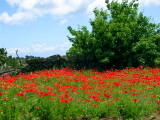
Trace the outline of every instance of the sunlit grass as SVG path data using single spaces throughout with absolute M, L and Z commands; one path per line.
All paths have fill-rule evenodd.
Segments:
M 160 108 L 160 69 L 156 68 L 155 69 L 147 68 L 144 69 L 140 68 L 128 68 L 124 70 L 109 71 L 101 72 L 97 72 L 93 70 L 85 70 L 77 71 L 66 68 L 61 70 L 49 70 L 37 71 L 33 73 L 27 74 L 20 74 L 16 76 L 10 76 L 0 77 L 0 119 L 5 120 L 10 120 L 14 119 L 19 120 L 55 120 L 72 119 L 74 120 L 81 117 L 86 117 L 91 119 L 108 118 L 117 118 L 135 120 L 139 120 L 148 117 L 154 113 L 158 113 Z

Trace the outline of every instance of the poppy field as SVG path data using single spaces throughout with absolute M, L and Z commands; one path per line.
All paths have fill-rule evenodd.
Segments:
M 144 68 L 138 67 L 140 68 L 127 68 L 123 70 L 109 70 L 102 72 L 98 72 L 94 70 L 79 70 L 79 71 L 66 68 L 60 70 L 56 69 L 38 71 L 27 74 L 23 74 L 21 73 L 15 76 L 11 76 L 7 75 L 4 77 L 0 77 L 0 120 L 76 120 L 84 118 L 92 120 L 98 120 L 102 118 L 112 118 L 122 120 L 143 120 L 144 118 L 148 118 L 154 113 L 160 113 L 160 68 L 150 68 L 148 67 Z

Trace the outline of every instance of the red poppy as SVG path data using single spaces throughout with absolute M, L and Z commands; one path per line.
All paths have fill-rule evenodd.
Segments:
M 15 95 L 19 96 L 23 96 L 25 94 L 23 93 L 18 93 Z
M 136 102 L 138 101 L 138 99 L 134 99 L 131 101 Z
M 138 96 L 140 94 L 134 93 L 130 94 L 133 96 Z
M 48 98 L 51 100 L 55 99 L 51 97 L 52 98 Z
M 6 97 L 3 98 L 4 100 L 8 100 L 8 98 Z
M 115 98 L 115 100 L 119 100 L 121 98 Z
M 87 102 L 91 102 L 91 100 L 87 99 L 86 100 Z
M 156 97 L 156 95 L 152 95 L 152 97 Z
M 91 106 L 98 107 L 98 105 L 96 104 L 94 104 Z
M 29 97 L 24 97 L 22 98 L 27 99 Z
M 66 99 L 61 99 L 60 102 L 64 102 L 67 103 L 70 102 Z

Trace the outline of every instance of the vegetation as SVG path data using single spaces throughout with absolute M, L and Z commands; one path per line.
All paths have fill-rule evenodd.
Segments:
M 13 69 L 18 69 L 22 68 L 21 62 L 19 61 L 18 57 L 16 58 L 11 57 L 13 56 L 8 56 L 7 53 L 6 49 L 2 48 L 0 48 L 0 71 L 3 71 Z M 24 59 L 23 62 L 24 64 Z
M 121 4 L 116 1 L 109 2 L 109 0 L 106 0 L 107 10 L 99 10 L 95 7 L 94 11 L 95 19 L 90 21 L 92 28 L 91 32 L 84 26 L 75 30 L 70 27 L 67 28 L 74 37 L 68 37 L 72 44 L 72 46 L 67 53 L 68 58 L 70 57 L 77 58 L 74 56 L 85 56 L 86 58 L 83 62 L 90 62 L 89 59 L 93 57 L 93 67 L 95 60 L 103 66 L 105 65 L 109 68 L 113 67 L 121 69 L 126 68 L 123 70 L 119 70 L 98 72 L 94 70 L 75 70 L 67 68 L 45 70 L 32 72 L 28 74 L 24 74 L 20 73 L 14 76 L 6 75 L 4 77 L 0 77 L 0 120 L 60 120 L 80 120 L 85 119 L 98 120 L 101 118 L 110 118 L 122 120 L 141 120 L 145 118 L 149 118 L 154 114 L 160 112 L 160 68 L 141 67 L 144 66 L 160 66 L 160 25 L 150 21 L 153 19 L 144 16 L 142 12 L 138 13 L 138 3 L 134 0 L 129 3 L 128 0 L 123 0 Z M 11 56 L 7 56 L 7 50 L 1 47 L 0 52 L 0 70 L 18 69 L 22 67 L 19 57 L 15 58 Z M 26 56 L 29 62 L 35 61 L 30 59 L 38 58 L 40 57 Z M 73 62 L 78 63 L 81 59 L 76 60 Z M 141 65 L 139 68 L 133 68 Z M 58 57 L 57 61 L 61 59 Z
M 160 65 L 160 24 L 153 23 L 152 19 L 148 17 L 144 16 L 142 12 L 138 13 L 138 3 L 135 2 L 138 0 L 134 0 L 129 3 L 128 0 L 122 0 L 122 3 L 118 3 L 118 1 L 113 1 L 109 3 L 109 0 L 106 0 L 106 4 L 107 10 L 102 10 L 104 9 L 98 10 L 96 7 L 94 10 L 95 20 L 90 20 L 90 24 L 92 27 L 91 33 L 85 26 L 79 27 L 77 31 L 73 29 L 69 25 L 68 29 L 73 37 L 67 37 L 72 42 L 72 46 L 67 53 L 68 56 L 73 55 L 85 55 L 86 57 L 95 56 L 98 62 L 105 63 L 109 67 L 113 67 L 121 69 L 127 67 L 136 67 L 140 65 L 145 66 L 156 66 Z
M 145 118 L 150 118 L 154 114 L 160 112 L 160 86 L 159 82 L 160 78 L 160 69 L 155 69 L 147 68 L 143 69 L 139 68 L 128 68 L 125 70 L 118 70 L 114 72 L 113 71 L 97 72 L 93 70 L 87 71 L 77 71 L 66 68 L 61 70 L 48 70 L 38 71 L 33 73 L 27 74 L 20 74 L 16 76 L 10 76 L 0 77 L 0 105 L 0 119 L 3 120 L 67 120 L 86 119 L 95 120 L 99 120 L 99 118 L 113 118 L 121 120 L 141 120 Z

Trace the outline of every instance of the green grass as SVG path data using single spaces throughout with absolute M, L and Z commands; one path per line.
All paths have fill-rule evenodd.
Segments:
M 0 77 L 0 120 L 69 120 L 73 120 L 85 117 L 89 119 L 96 120 L 103 118 L 114 118 L 128 120 L 142 120 L 147 117 L 149 117 L 154 113 L 158 113 L 160 108 L 160 69 L 156 68 L 154 69 L 148 68 L 144 69 L 138 68 L 132 68 L 123 70 L 99 72 L 94 71 L 90 70 L 85 70 L 77 71 L 66 68 L 61 70 L 48 70 L 38 71 L 33 73 L 27 74 L 20 74 L 16 76 L 10 76 Z

